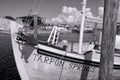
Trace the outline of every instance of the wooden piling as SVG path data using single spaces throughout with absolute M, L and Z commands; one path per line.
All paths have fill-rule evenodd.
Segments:
M 93 29 L 93 42 L 96 43 L 97 39 L 97 23 L 95 21 L 95 25 Z
M 116 33 L 116 29 L 117 17 L 119 4 L 119 0 L 105 0 L 104 3 L 104 15 L 103 24 L 102 39 L 101 54 L 100 63 L 99 76 L 99 80 L 112 80 L 113 65 L 114 59 L 114 53 L 115 43 Z

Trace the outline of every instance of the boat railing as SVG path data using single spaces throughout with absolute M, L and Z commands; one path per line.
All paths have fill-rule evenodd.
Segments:
M 54 26 L 51 32 L 47 41 L 49 43 L 53 44 L 57 44 L 58 43 L 59 35 L 59 30 L 57 26 Z

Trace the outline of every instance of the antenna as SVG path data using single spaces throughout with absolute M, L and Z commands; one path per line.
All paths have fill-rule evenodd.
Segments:
M 43 0 L 40 0 L 39 6 L 36 12 L 39 14 L 40 8 L 43 2 Z

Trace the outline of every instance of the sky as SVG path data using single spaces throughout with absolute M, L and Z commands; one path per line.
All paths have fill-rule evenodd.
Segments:
M 9 16 L 16 17 L 28 15 L 28 14 L 31 8 L 32 9 L 33 9 L 33 13 L 32 14 L 37 12 L 39 15 L 53 21 L 57 21 L 55 20 L 60 19 L 66 18 L 64 20 L 70 19 L 70 20 L 74 18 L 74 16 L 75 18 L 78 12 L 78 15 L 81 10 L 82 10 L 82 6 L 81 2 L 84 0 L 0 0 L 0 16 Z M 102 8 L 104 4 L 104 0 L 87 0 L 87 8 L 86 10 L 88 15 L 95 16 L 96 16 L 100 15 L 100 11 L 101 13 L 103 9 Z M 35 2 L 35 6 L 33 7 L 33 5 Z M 66 21 L 69 22 L 71 21 Z M 72 13 L 72 17 L 71 15 Z

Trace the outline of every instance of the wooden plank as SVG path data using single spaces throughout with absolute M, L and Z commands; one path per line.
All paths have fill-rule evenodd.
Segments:
M 93 42 L 96 43 L 97 39 L 97 23 L 95 21 L 95 25 L 93 29 Z
M 116 31 L 117 15 L 118 12 L 119 2 L 118 0 L 105 0 L 104 3 L 104 17 L 103 24 L 102 39 L 101 54 L 100 63 L 99 76 L 99 80 L 112 80 L 113 65 L 114 57 L 114 49 L 115 45 Z
M 103 23 L 103 19 L 95 17 L 91 17 L 87 16 L 86 19 L 86 21 L 90 22 L 101 23 L 102 24 Z

